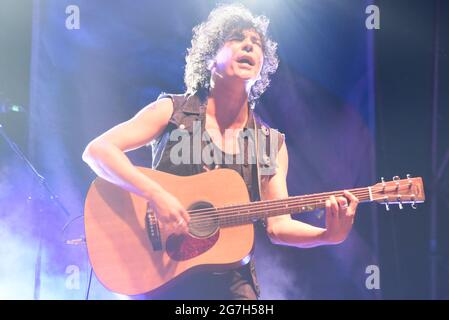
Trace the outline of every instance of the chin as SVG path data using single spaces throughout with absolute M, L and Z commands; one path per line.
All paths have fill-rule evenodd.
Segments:
M 245 81 L 253 81 L 255 82 L 257 78 L 257 76 L 253 74 L 247 73 L 237 73 L 236 76 L 241 79 Z

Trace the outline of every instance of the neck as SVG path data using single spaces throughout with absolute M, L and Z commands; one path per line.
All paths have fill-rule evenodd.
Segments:
M 229 128 L 242 128 L 246 123 L 248 116 L 248 95 L 244 82 L 238 83 L 235 81 L 226 81 L 223 79 L 214 79 L 214 86 L 211 90 L 208 99 L 207 115 L 215 118 L 220 131 Z
M 281 199 L 267 200 L 252 202 L 246 204 L 226 206 L 212 209 L 194 210 L 198 215 L 194 214 L 190 223 L 194 225 L 200 226 L 218 216 L 219 225 L 223 227 L 242 225 L 252 223 L 257 220 L 275 216 L 297 213 L 307 212 L 325 208 L 325 201 L 332 195 L 337 196 L 344 196 L 343 190 L 339 191 L 329 192 L 299 196 L 295 196 Z M 371 186 L 364 188 L 357 188 L 348 190 L 359 198 L 360 203 L 373 201 Z M 190 213 L 194 213 L 192 210 Z

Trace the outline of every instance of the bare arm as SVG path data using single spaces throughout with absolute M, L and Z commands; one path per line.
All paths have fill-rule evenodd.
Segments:
M 131 119 L 112 128 L 89 143 L 84 152 L 82 158 L 98 176 L 127 190 L 148 199 L 163 222 L 170 223 L 175 226 L 181 217 L 188 223 L 189 218 L 186 212 L 175 198 L 166 192 L 161 186 L 139 171 L 130 161 L 125 152 L 141 147 L 160 135 L 166 126 L 173 111 L 173 105 L 171 99 L 161 99 L 145 107 Z M 182 231 L 186 231 L 186 222 Z
M 291 215 L 285 215 L 267 218 L 267 232 L 272 242 L 278 244 L 294 246 L 304 248 L 312 247 L 329 244 L 336 244 L 342 242 L 347 236 L 351 228 L 358 200 L 351 194 L 347 192 L 346 197 L 351 200 L 349 208 L 343 210 L 346 199 L 342 197 L 337 198 L 331 197 L 326 203 L 326 229 L 320 228 L 292 219 Z M 288 193 L 286 180 L 288 169 L 288 154 L 285 142 L 281 148 L 278 155 L 278 168 L 276 174 L 262 184 L 262 199 L 278 199 L 288 197 Z
M 158 185 L 139 171 L 136 167 L 134 167 L 126 155 L 125 152 L 141 147 L 159 135 L 167 124 L 173 108 L 171 100 L 167 99 L 155 102 L 145 107 L 131 119 L 114 127 L 101 135 L 89 143 L 84 152 L 82 158 L 92 169 L 96 174 L 106 180 L 118 185 L 127 190 L 149 199 L 161 188 Z

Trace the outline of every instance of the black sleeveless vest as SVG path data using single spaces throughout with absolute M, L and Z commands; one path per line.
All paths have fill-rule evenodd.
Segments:
M 240 137 L 240 155 L 246 157 L 238 164 L 233 163 L 227 164 L 222 162 L 218 164 L 214 161 L 205 163 L 202 154 L 205 146 L 211 144 L 212 156 L 208 159 L 217 159 L 217 153 L 221 153 L 222 157 L 229 156 L 213 144 L 205 130 L 205 122 L 207 98 L 202 98 L 199 94 L 193 95 L 184 94 L 179 95 L 162 93 L 157 99 L 170 98 L 173 103 L 173 112 L 168 124 L 160 136 L 151 142 L 152 150 L 152 168 L 161 171 L 182 176 L 194 175 L 209 170 L 217 168 L 228 168 L 236 170 L 242 177 L 246 184 L 251 201 L 256 201 L 260 199 L 257 172 L 256 161 L 248 161 L 248 148 L 255 145 L 248 143 L 252 137 Z M 274 174 L 276 167 L 276 155 L 284 140 L 284 135 L 275 130 L 268 127 L 254 112 L 250 110 L 247 124 L 242 132 L 257 125 L 265 139 L 260 139 L 259 148 L 259 173 L 261 177 Z M 184 138 L 188 138 L 189 146 L 188 154 L 182 154 L 185 149 L 178 150 L 174 153 L 178 160 L 173 161 L 170 157 L 175 148 L 179 148 L 179 141 Z M 260 292 L 255 273 L 254 259 L 251 259 L 249 266 L 255 290 L 259 297 Z M 170 135 L 177 129 L 175 137 Z M 276 150 L 272 149 L 277 146 Z M 276 139 L 276 143 L 272 142 Z

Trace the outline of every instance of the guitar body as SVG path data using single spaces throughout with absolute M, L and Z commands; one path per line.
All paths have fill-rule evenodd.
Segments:
M 107 288 L 117 293 L 131 295 L 152 292 L 173 282 L 178 278 L 192 272 L 204 270 L 213 271 L 224 271 L 247 263 L 252 252 L 254 240 L 254 230 L 252 224 L 220 228 L 213 224 L 213 217 L 205 221 L 210 223 L 193 235 L 164 234 L 163 225 L 155 219 L 154 213 L 148 209 L 147 201 L 142 198 L 98 177 L 92 184 L 88 192 L 85 204 L 85 232 L 89 257 L 94 271 L 100 282 Z M 175 196 L 187 210 L 201 209 L 209 206 L 221 207 L 233 204 L 242 204 L 250 202 L 246 185 L 238 173 L 230 169 L 219 169 L 192 176 L 183 177 L 145 168 L 138 168 L 146 175 L 158 183 L 166 190 Z M 158 227 L 155 238 L 151 231 Z M 196 217 L 193 212 L 190 217 Z
M 274 216 L 311 211 L 324 207 L 329 196 L 344 196 L 343 190 L 339 191 L 250 202 L 247 188 L 242 178 L 236 171 L 229 169 L 219 169 L 192 176 L 181 177 L 159 171 L 138 167 L 142 172 L 175 196 L 190 214 L 189 235 L 177 235 L 172 233 L 160 222 L 146 200 L 100 178 L 93 182 L 88 192 L 85 204 L 85 232 L 89 257 L 94 271 L 102 284 L 110 290 L 121 294 L 132 295 L 154 292 L 173 283 L 181 277 L 196 271 L 224 271 L 248 263 L 253 249 L 254 237 L 253 220 Z M 362 202 L 377 202 L 385 205 L 388 211 L 391 204 L 398 204 L 399 209 L 409 202 L 415 210 L 417 204 L 425 200 L 422 178 L 412 178 L 408 174 L 406 179 L 400 179 L 397 175 L 389 182 L 382 181 L 373 186 L 348 190 Z

